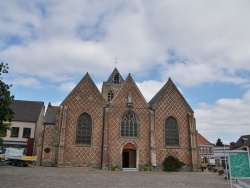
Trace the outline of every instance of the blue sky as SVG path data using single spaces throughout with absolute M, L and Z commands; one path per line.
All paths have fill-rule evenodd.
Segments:
M 219 137 L 225 143 L 236 142 L 240 136 L 250 134 L 250 0 L 233 0 L 205 0 L 201 1 L 191 0 L 157 0 L 136 0 L 132 1 L 122 0 L 108 0 L 104 1 L 90 0 L 61 1 L 55 0 L 32 1 L 26 0 L 10 0 L 8 1 L 0 1 L 0 61 L 9 64 L 10 70 L 9 74 L 4 76 L 4 81 L 13 85 L 11 91 L 17 100 L 44 101 L 46 106 L 50 102 L 54 105 L 59 105 L 84 75 L 87 71 L 100 89 L 103 81 L 107 80 L 115 66 L 114 61 L 117 56 L 118 60 L 117 67 L 124 79 L 131 74 L 148 102 L 166 82 L 170 76 L 194 111 L 198 130 L 203 136 L 214 144 Z

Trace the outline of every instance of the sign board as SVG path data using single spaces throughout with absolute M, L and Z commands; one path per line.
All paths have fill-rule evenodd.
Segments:
M 250 178 L 250 171 L 249 156 L 247 151 L 236 151 L 234 152 L 230 152 L 229 155 L 229 161 L 230 171 L 231 177 L 236 178 Z

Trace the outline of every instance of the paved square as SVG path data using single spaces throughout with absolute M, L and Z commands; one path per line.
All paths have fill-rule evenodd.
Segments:
M 184 188 L 230 188 L 230 182 L 224 179 L 224 177 L 214 173 L 207 171 L 203 172 L 145 172 L 141 171 L 137 172 L 109 171 L 100 170 L 91 168 L 69 167 L 62 168 L 33 166 L 32 165 L 27 167 L 9 166 L 0 166 L 0 188 L 28 188 L 41 187 L 46 188 L 50 187 L 57 188 L 75 187 L 94 188 L 98 188 L 107 187 L 111 188 L 122 187 L 137 188 L 141 187 L 146 188 L 150 188 L 154 187 L 159 188 L 167 187 Z

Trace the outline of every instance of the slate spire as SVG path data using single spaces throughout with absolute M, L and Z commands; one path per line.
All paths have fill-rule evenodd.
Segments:
M 117 69 L 116 67 L 111 74 L 107 81 L 107 83 L 121 84 L 125 81 L 124 80 L 121 75 Z

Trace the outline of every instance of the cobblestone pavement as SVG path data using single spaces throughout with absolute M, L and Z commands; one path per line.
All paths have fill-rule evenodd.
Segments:
M 159 188 L 167 187 L 168 188 L 218 188 L 230 188 L 230 182 L 217 174 L 208 171 L 202 172 L 145 172 L 141 171 L 137 172 L 109 171 L 100 170 L 91 168 L 69 167 L 62 168 L 33 166 L 32 165 L 27 167 L 9 166 L 0 166 L 0 188 L 33 188 L 40 187 L 47 188 L 51 187 L 56 188 L 76 187 L 93 188 L 98 188 L 107 187 L 112 188 L 121 187 L 138 188 L 136 187 L 150 188 L 154 187 Z

